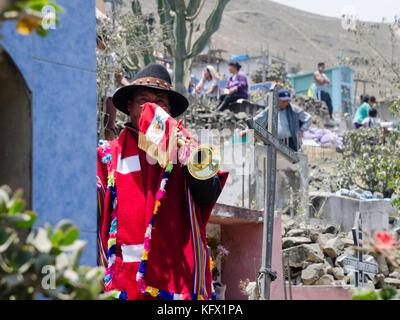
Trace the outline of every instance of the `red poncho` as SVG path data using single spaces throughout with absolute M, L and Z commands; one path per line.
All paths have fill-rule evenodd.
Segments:
M 99 264 L 107 268 L 105 280 L 106 291 L 113 290 L 121 291 L 120 298 L 135 299 L 147 299 L 153 297 L 169 299 L 211 299 L 213 295 L 209 255 L 206 243 L 206 228 L 213 206 L 201 207 L 193 202 L 180 164 L 174 165 L 166 186 L 165 195 L 160 201 L 157 213 L 154 217 L 157 192 L 166 173 L 158 164 L 149 164 L 146 160 L 146 153 L 138 148 L 138 133 L 133 129 L 127 126 L 117 139 L 108 143 L 104 141 L 98 149 L 97 185 L 99 198 L 99 231 L 98 252 Z M 225 184 L 228 173 L 219 173 L 221 188 Z

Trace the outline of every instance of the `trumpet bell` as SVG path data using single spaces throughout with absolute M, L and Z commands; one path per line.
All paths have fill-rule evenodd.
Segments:
M 188 170 L 191 175 L 195 178 L 199 180 L 205 180 L 209 179 L 218 173 L 220 169 L 222 161 L 222 157 L 219 148 L 213 145 L 201 145 L 194 150 L 193 150 L 189 158 L 188 165 Z

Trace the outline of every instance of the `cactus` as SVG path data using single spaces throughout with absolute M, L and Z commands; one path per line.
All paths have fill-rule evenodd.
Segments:
M 187 91 L 187 87 L 190 79 L 190 71 L 194 57 L 195 57 L 203 50 L 210 38 L 219 28 L 223 12 L 229 0 L 218 0 L 216 5 L 206 22 L 204 29 L 198 38 L 194 41 L 193 34 L 200 27 L 195 22 L 199 15 L 206 0 L 189 0 L 186 6 L 185 0 L 157 0 L 158 12 L 160 23 L 163 27 L 163 39 L 164 45 L 173 59 L 174 65 L 174 86 L 177 91 L 186 95 Z M 173 39 L 172 44 L 170 39 Z

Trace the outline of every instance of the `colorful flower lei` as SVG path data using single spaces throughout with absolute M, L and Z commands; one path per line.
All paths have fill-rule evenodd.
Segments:
M 159 190 L 157 191 L 155 199 L 155 203 L 152 217 L 148 225 L 145 233 L 144 244 L 144 248 L 138 271 L 136 277 L 138 283 L 139 291 L 142 293 L 147 293 L 154 297 L 162 297 L 166 299 L 171 299 L 171 294 L 158 289 L 147 286 L 144 279 L 144 275 L 146 271 L 146 267 L 148 258 L 148 255 L 150 251 L 150 243 L 152 230 L 154 222 L 160 206 L 161 206 L 161 199 L 163 199 L 166 193 L 165 189 L 172 170 L 174 165 L 170 162 L 167 166 L 164 172 L 163 177 L 161 181 Z
M 108 141 L 101 140 L 99 143 L 103 153 L 102 162 L 106 164 L 108 173 L 107 178 L 107 189 L 111 192 L 113 209 L 112 214 L 112 220 L 109 233 L 108 245 L 107 260 L 107 269 L 104 278 L 104 280 L 106 291 L 112 290 L 112 280 L 115 270 L 116 246 L 117 220 L 116 212 L 117 202 L 117 196 L 116 192 L 115 183 L 114 170 L 112 170 L 112 162 L 111 149 Z M 120 292 L 117 296 L 121 299 L 126 299 L 126 292 Z

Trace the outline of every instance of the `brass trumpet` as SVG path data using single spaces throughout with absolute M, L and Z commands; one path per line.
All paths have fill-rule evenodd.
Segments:
M 195 148 L 191 148 L 191 151 L 187 166 L 190 174 L 196 179 L 201 180 L 205 180 L 209 179 L 217 174 L 220 169 L 222 161 L 221 153 L 219 148 L 213 145 L 209 144 L 204 144 L 206 145 L 201 145 Z M 185 145 L 185 141 L 180 138 L 177 142 L 178 146 L 181 147 Z

